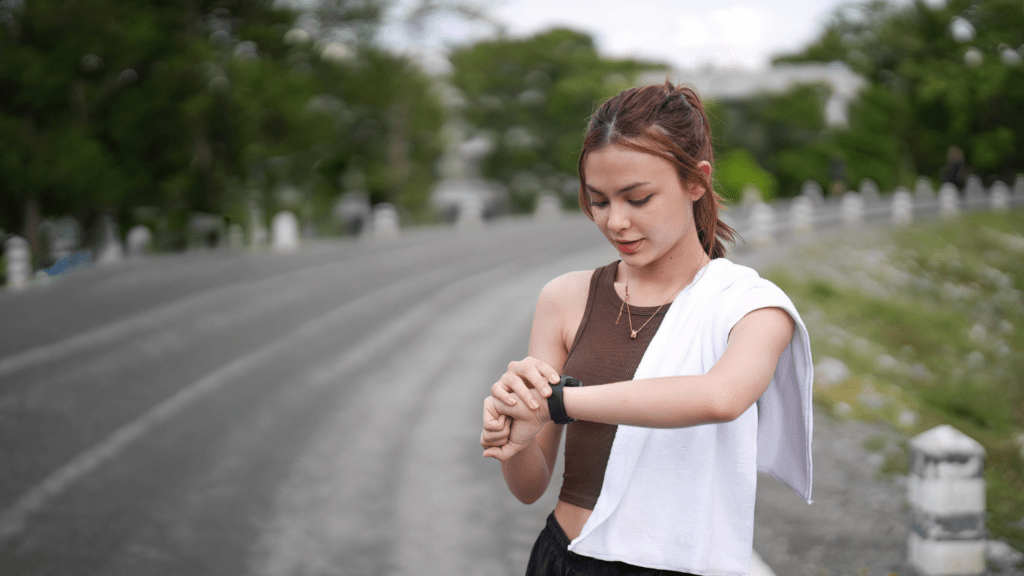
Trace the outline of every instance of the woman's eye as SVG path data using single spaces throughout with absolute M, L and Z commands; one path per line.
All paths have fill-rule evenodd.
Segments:
M 600 208 L 608 205 L 608 201 L 599 201 L 592 199 L 591 198 L 590 205 L 591 206 Z
M 630 200 L 629 203 L 634 206 L 641 206 L 647 203 L 653 195 L 648 195 L 648 196 L 641 199 L 634 200 Z

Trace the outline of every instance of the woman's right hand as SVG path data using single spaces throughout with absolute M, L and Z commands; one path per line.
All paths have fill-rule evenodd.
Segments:
M 559 382 L 561 375 L 545 362 L 528 355 L 524 360 L 510 362 L 507 370 L 491 388 L 492 396 L 508 406 L 515 406 L 521 397 L 528 407 L 533 410 L 537 410 L 540 406 L 538 399 L 529 390 L 536 390 L 542 398 L 548 398 L 551 394 L 551 385 Z

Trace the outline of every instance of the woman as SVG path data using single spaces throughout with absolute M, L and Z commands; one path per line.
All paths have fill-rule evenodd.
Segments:
M 786 294 L 751 270 L 722 258 L 734 232 L 718 219 L 719 200 L 712 187 L 712 140 L 702 103 L 691 89 L 667 84 L 629 89 L 605 102 L 591 117 L 579 162 L 581 208 L 619 252 L 621 260 L 594 271 L 573 272 L 555 279 L 542 289 L 537 305 L 527 358 L 511 363 L 484 403 L 483 455 L 498 458 L 510 491 L 525 504 L 539 499 L 550 482 L 562 433 L 566 429 L 565 472 L 559 500 L 533 549 L 527 574 L 748 574 L 751 559 L 756 470 L 771 472 L 810 503 L 811 361 L 806 329 Z M 583 387 L 561 386 L 560 373 L 579 379 Z

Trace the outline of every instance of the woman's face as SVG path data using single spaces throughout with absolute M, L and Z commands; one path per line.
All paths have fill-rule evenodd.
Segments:
M 624 262 L 632 266 L 643 267 L 668 255 L 672 258 L 683 253 L 687 237 L 697 242 L 692 205 L 704 192 L 703 187 L 682 185 L 673 164 L 659 157 L 614 144 L 588 154 L 583 165 L 594 220 L 600 230 L 618 251 Z M 701 161 L 700 167 L 710 172 L 710 164 Z

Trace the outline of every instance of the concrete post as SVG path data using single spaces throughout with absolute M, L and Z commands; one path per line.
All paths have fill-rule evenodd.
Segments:
M 893 195 L 891 207 L 892 221 L 893 225 L 906 225 L 911 223 L 913 219 L 913 201 L 910 193 L 908 189 L 904 187 L 897 187 Z
M 551 222 L 560 220 L 561 215 L 561 202 L 557 197 L 551 194 L 544 194 L 539 197 L 537 201 L 534 214 L 534 218 L 539 221 L 547 221 Z
M 277 213 L 273 218 L 271 225 L 273 250 L 279 252 L 286 252 L 298 249 L 299 245 L 299 227 L 297 218 L 294 213 L 285 210 Z
M 753 244 L 759 247 L 769 246 L 774 244 L 774 234 L 776 226 L 776 220 L 774 210 L 771 206 L 763 202 L 756 202 L 751 209 L 749 232 Z
M 947 182 L 940 187 L 939 194 L 939 213 L 942 218 L 952 218 L 959 215 L 959 193 L 955 184 Z
M 97 255 L 95 259 L 98 264 L 115 264 L 121 261 L 124 256 L 124 248 L 120 238 L 117 222 L 112 214 L 106 213 L 101 216 L 102 235 L 102 239 L 97 251 Z
M 126 238 L 127 252 L 129 256 L 134 257 L 142 256 L 151 251 L 152 247 L 153 237 L 152 233 L 146 225 L 142 224 L 138 224 L 129 229 Z
M 985 491 L 984 468 L 985 450 L 979 443 L 951 426 L 940 425 L 913 438 L 909 442 L 911 453 L 910 474 L 908 486 L 908 502 L 911 513 L 911 530 L 908 539 L 908 560 L 920 576 L 964 576 L 984 573 L 986 568 Z
M 935 193 L 930 179 L 925 176 L 919 176 L 916 182 L 915 189 L 915 196 L 918 201 L 927 201 L 935 199 Z
M 373 236 L 377 239 L 392 239 L 397 238 L 400 234 L 399 218 L 397 211 L 393 205 L 389 203 L 379 203 L 373 207 L 373 215 L 372 226 Z
M 964 187 L 964 200 L 970 200 L 981 199 L 985 197 L 985 190 L 984 185 L 980 177 L 975 174 L 969 174 Z
M 803 183 L 801 190 L 801 195 L 811 198 L 812 202 L 817 205 L 820 205 L 824 203 L 822 188 L 818 182 L 813 180 L 808 180 Z
M 484 206 L 483 200 L 478 194 L 470 194 L 463 197 L 458 207 L 458 211 L 456 219 L 456 227 L 460 229 L 465 229 L 476 230 L 483 227 L 484 218 L 483 220 Z M 397 213 L 396 215 L 396 229 L 397 227 Z
M 1012 194 L 1014 198 L 1019 199 L 1024 198 L 1024 174 L 1018 174 L 1015 179 L 1015 181 L 1013 189 Z
M 9 289 L 14 290 L 25 289 L 32 274 L 31 253 L 28 241 L 20 236 L 11 236 L 4 243 L 5 251 L 4 255 L 7 262 L 6 275 L 6 283 Z
M 880 199 L 880 192 L 877 184 L 873 179 L 865 178 L 861 180 L 859 187 L 859 191 L 863 200 L 867 204 L 872 204 L 878 202 Z
M 808 233 L 813 232 L 814 228 L 813 224 L 814 216 L 814 211 L 813 200 L 808 196 L 801 195 L 795 198 L 791 205 L 790 212 L 790 219 L 792 231 L 796 233 Z
M 989 197 L 990 203 L 990 208 L 995 211 L 1004 211 L 1009 209 L 1010 190 L 1007 184 L 1001 181 L 996 181 L 990 189 L 990 193 Z
M 846 192 L 841 199 L 841 213 L 844 224 L 847 228 L 853 228 L 859 225 L 863 222 L 864 212 L 864 204 L 863 199 L 859 193 L 851 192 Z

